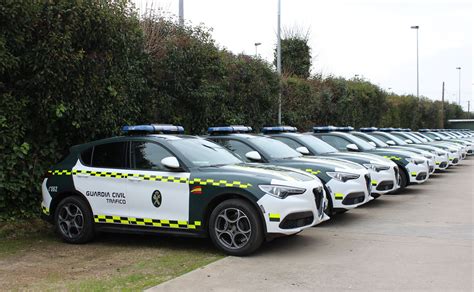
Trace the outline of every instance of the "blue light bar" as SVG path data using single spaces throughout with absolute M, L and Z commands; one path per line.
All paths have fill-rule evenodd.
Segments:
M 396 129 L 391 127 L 389 128 L 379 128 L 379 131 L 385 132 L 389 132 L 396 131 Z
M 337 131 L 343 132 L 347 132 L 354 131 L 354 128 L 350 126 L 345 126 L 347 127 L 337 127 Z
M 402 128 L 401 131 L 406 132 L 411 132 L 412 131 L 411 128 Z
M 232 126 L 228 126 L 210 127 L 208 128 L 208 132 L 209 134 L 228 133 L 247 133 L 252 131 L 252 127 L 240 125 L 230 125 Z
M 359 131 L 362 132 L 373 132 L 378 130 L 380 128 L 374 127 L 367 127 L 363 128 L 360 128 Z
M 292 132 L 296 132 L 297 130 L 297 128 L 296 127 L 288 126 L 267 126 L 269 127 L 264 127 L 260 130 L 265 134 L 270 133 L 275 133 Z
M 180 134 L 184 133 L 184 129 L 182 126 L 178 126 L 165 124 L 152 124 L 150 125 L 140 125 L 124 126 L 121 130 L 126 134 Z
M 430 132 L 430 129 L 425 129 L 427 128 L 423 129 L 420 129 L 417 131 L 422 132 Z
M 313 132 L 316 133 L 321 133 L 328 132 L 337 131 L 337 127 L 333 126 L 316 126 L 314 127 L 313 128 Z

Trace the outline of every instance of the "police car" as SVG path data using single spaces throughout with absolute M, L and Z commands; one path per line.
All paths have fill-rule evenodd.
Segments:
M 339 212 L 343 212 L 356 207 L 373 199 L 370 194 L 371 190 L 371 180 L 369 172 L 363 167 L 358 164 L 346 161 L 313 157 L 305 157 L 282 142 L 257 134 L 250 134 L 253 128 L 244 126 L 224 126 L 222 127 L 210 127 L 208 130 L 209 134 L 206 138 L 223 146 L 230 150 L 241 159 L 248 162 L 262 163 L 299 169 L 315 175 L 322 181 L 326 188 L 328 203 L 326 213 L 329 215 Z
M 51 168 L 42 184 L 42 207 L 45 219 L 53 223 L 58 234 L 68 243 L 83 243 L 92 239 L 97 231 L 154 233 L 158 232 L 201 237 L 209 236 L 217 247 L 231 255 L 246 255 L 256 250 L 264 240 L 280 235 L 295 234 L 326 219 L 324 212 L 325 191 L 319 179 L 308 173 L 292 169 L 270 166 L 245 164 L 226 149 L 212 142 L 193 136 L 180 135 L 185 131 L 181 126 L 165 125 L 124 126 L 125 135 L 73 146 L 66 158 Z
M 386 143 L 396 144 L 402 147 L 407 146 L 411 148 L 416 148 L 424 150 L 430 152 L 434 156 L 435 160 L 435 170 L 444 170 L 450 166 L 453 159 L 450 160 L 450 152 L 440 147 L 433 145 L 426 144 L 417 137 L 412 134 L 406 130 L 398 129 L 393 130 L 390 127 L 389 134 L 393 136 L 391 136 L 387 136 L 383 133 L 376 132 L 375 128 L 369 128 L 370 133 L 367 133 L 373 135 L 377 139 L 379 138 Z M 383 128 L 379 130 L 383 132 L 389 131 Z M 403 145 L 399 141 L 405 142 L 407 144 Z M 360 131 L 365 131 L 365 129 L 361 127 Z M 397 137 L 395 140 L 391 140 L 393 137 Z
M 419 131 L 414 131 L 409 133 L 417 137 L 422 140 L 422 141 L 443 149 L 449 152 L 449 155 L 450 165 L 456 165 L 462 158 L 462 147 L 453 143 L 446 141 L 441 141 L 440 142 L 441 138 L 434 136 L 433 138 L 428 135 L 427 134 L 427 133 L 421 130 Z
M 461 159 L 465 159 L 467 155 L 469 149 L 472 144 L 470 142 L 456 139 L 454 139 L 446 134 L 445 132 L 441 132 L 440 130 L 435 130 L 421 129 L 418 131 L 423 132 L 436 140 L 442 141 L 442 143 L 451 145 L 460 148 L 461 155 Z
M 268 127 L 262 128 L 262 132 L 266 135 L 272 138 L 282 142 L 304 155 L 320 156 L 327 158 L 344 159 L 361 165 L 368 169 L 371 176 L 372 191 L 370 196 L 375 197 L 397 190 L 399 186 L 398 167 L 395 163 L 388 159 L 372 154 L 348 152 L 342 152 L 323 141 L 312 135 L 296 133 L 297 128 L 289 126 L 280 126 Z
M 319 138 L 341 151 L 364 152 L 378 155 L 390 159 L 397 164 L 400 170 L 399 174 L 400 180 L 400 186 L 399 191 L 401 191 L 410 184 L 420 184 L 425 182 L 429 176 L 429 163 L 427 159 L 420 155 L 408 151 L 386 148 L 377 148 L 371 144 L 349 133 L 354 130 L 352 127 L 344 127 L 325 126 L 321 127 L 313 127 L 313 135 Z
M 447 160 L 446 156 L 442 157 L 438 157 L 436 153 L 431 153 L 428 149 L 420 148 L 415 147 L 410 144 L 410 145 L 401 139 L 390 134 L 392 133 L 380 132 L 385 128 L 380 129 L 381 131 L 376 131 L 374 126 L 371 128 L 361 128 L 360 132 L 356 131 L 351 131 L 350 134 L 360 138 L 374 145 L 378 148 L 386 148 L 402 150 L 411 152 L 420 155 L 424 157 L 428 160 L 429 168 L 429 173 L 431 174 L 435 171 L 437 163 L 441 161 L 447 164 Z

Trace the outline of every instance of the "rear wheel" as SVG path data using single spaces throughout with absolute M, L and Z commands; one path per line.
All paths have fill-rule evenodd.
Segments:
M 230 199 L 219 204 L 211 213 L 208 226 L 211 239 L 218 248 L 231 255 L 241 256 L 250 254 L 260 247 L 264 239 L 264 232 L 260 218 L 254 207 L 249 203 L 240 199 Z
M 94 236 L 93 218 L 91 210 L 85 200 L 76 196 L 70 196 L 72 197 L 67 197 L 60 202 L 55 211 L 54 219 L 56 232 L 60 235 L 63 240 L 68 243 L 84 243 L 90 241 Z

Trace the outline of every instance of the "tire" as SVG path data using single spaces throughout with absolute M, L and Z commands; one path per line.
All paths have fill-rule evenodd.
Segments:
M 64 242 L 75 244 L 85 243 L 93 239 L 94 235 L 94 227 L 92 211 L 86 201 L 80 197 L 76 196 L 71 196 L 63 199 L 58 205 L 55 211 L 54 218 L 55 231 L 58 233 Z
M 216 206 L 210 215 L 208 228 L 210 237 L 215 246 L 229 255 L 240 256 L 249 255 L 260 247 L 264 240 L 264 231 L 261 220 L 257 211 L 251 204 L 241 199 L 229 199 Z
M 400 187 L 397 191 L 397 193 L 399 193 L 405 190 L 405 189 L 408 185 L 408 177 L 405 171 L 401 170 L 399 173 L 400 179 Z

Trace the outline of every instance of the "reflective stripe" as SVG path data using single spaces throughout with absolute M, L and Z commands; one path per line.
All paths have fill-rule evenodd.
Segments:
M 205 179 L 197 178 L 190 180 L 184 177 L 163 176 L 157 175 L 140 174 L 112 172 L 95 171 L 83 170 L 57 170 L 51 171 L 50 169 L 49 173 L 53 175 L 71 175 L 84 174 L 90 176 L 102 177 L 117 178 L 125 178 L 132 177 L 137 178 L 142 180 L 157 181 L 177 183 L 184 183 L 202 185 L 208 185 L 222 187 L 236 187 L 245 189 L 253 186 L 249 183 L 243 183 L 239 181 L 216 180 L 212 179 Z
M 45 207 L 42 203 L 41 205 L 42 211 L 45 215 L 50 215 L 50 211 L 49 208 Z
M 316 170 L 316 171 L 312 169 L 305 169 L 305 171 L 314 175 L 320 174 L 321 172 L 320 170 Z
M 199 226 L 201 226 L 201 222 L 197 221 L 191 222 L 179 220 L 179 221 L 175 220 L 157 219 L 143 218 L 125 217 L 106 215 L 94 215 L 94 223 L 107 223 L 120 224 L 135 225 L 157 227 L 169 228 L 180 229 L 195 229 Z
M 344 196 L 344 194 L 340 193 L 335 193 L 334 196 L 335 194 L 335 199 L 338 200 L 342 200 Z
M 385 158 L 393 160 L 401 160 L 401 158 L 396 156 L 382 156 Z
M 269 213 L 269 220 L 275 222 L 279 222 L 280 220 L 280 214 L 274 213 Z

